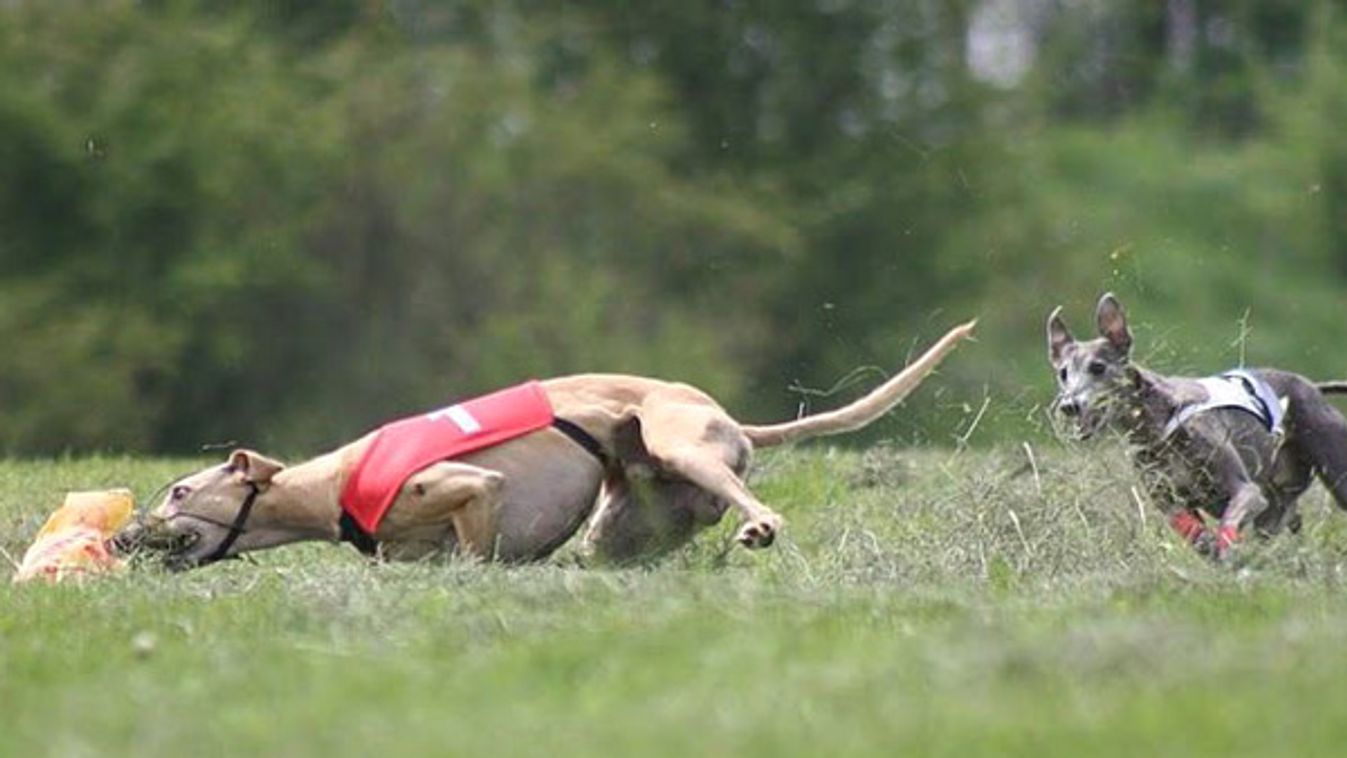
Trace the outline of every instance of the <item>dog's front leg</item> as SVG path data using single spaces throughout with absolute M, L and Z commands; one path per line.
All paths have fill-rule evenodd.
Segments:
M 1156 504 L 1175 533 L 1202 555 L 1211 557 L 1215 551 L 1215 536 L 1208 528 L 1199 510 L 1185 503 L 1185 499 L 1174 487 L 1175 476 L 1171 470 L 1163 466 L 1161 461 L 1153 457 L 1144 457 L 1136 460 L 1143 483 L 1152 503 Z
M 1184 507 L 1179 507 L 1168 513 L 1168 521 L 1171 527 L 1177 534 L 1201 553 L 1207 555 L 1213 550 L 1213 539 L 1211 534 L 1207 529 L 1201 517 L 1195 510 Z
M 505 477 L 499 472 L 455 461 L 443 461 L 421 470 L 407 480 L 375 536 L 380 541 L 396 542 L 410 538 L 415 541 L 423 534 L 435 534 L 451 525 L 460 550 L 483 559 L 491 557 L 496 534 L 496 519 L 501 503 Z
M 1215 556 L 1219 561 L 1228 558 L 1233 547 L 1238 540 L 1243 526 L 1254 519 L 1268 507 L 1268 503 L 1235 448 L 1229 443 L 1213 445 L 1209 456 L 1204 462 L 1204 467 L 1219 484 L 1222 491 L 1230 496 L 1221 514 L 1214 541 Z
M 1234 545 L 1239 539 L 1240 531 L 1244 523 L 1251 521 L 1266 509 L 1267 502 L 1258 486 L 1252 482 L 1246 481 L 1239 485 L 1222 515 L 1216 536 L 1216 557 L 1220 559 L 1227 558 Z

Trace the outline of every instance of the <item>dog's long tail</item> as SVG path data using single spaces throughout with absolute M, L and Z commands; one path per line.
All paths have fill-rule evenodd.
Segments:
M 1338 394 L 1347 394 L 1347 381 L 1330 381 L 1328 382 L 1320 382 L 1315 384 L 1316 388 L 1322 393 L 1331 395 Z
M 842 408 L 779 424 L 760 426 L 746 425 L 742 429 L 756 447 L 766 447 L 821 436 L 838 434 L 862 428 L 887 413 L 917 387 L 961 341 L 970 337 L 977 321 L 970 321 L 951 330 L 914 362 L 910 364 L 901 372 L 865 396 Z

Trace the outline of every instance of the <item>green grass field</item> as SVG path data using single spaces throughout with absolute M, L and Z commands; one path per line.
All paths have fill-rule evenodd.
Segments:
M 565 550 L 548 564 L 514 569 L 463 564 L 368 565 L 347 547 L 309 544 L 179 576 L 145 568 L 83 585 L 0 585 L 0 755 L 542 755 L 707 754 L 1340 755 L 1347 751 L 1347 523 L 1317 486 L 1306 499 L 1304 533 L 1246 549 L 1234 567 L 1211 567 L 1172 540 L 1152 509 L 1139 506 L 1120 450 L 1034 449 L 1009 447 L 995 451 L 913 451 L 882 447 L 863 454 L 814 448 L 762 456 L 754 486 L 789 519 L 787 536 L 768 552 L 729 549 L 729 523 L 666 562 L 641 569 L 585 569 Z M 0 545 L 15 558 L 65 489 L 129 485 L 143 498 L 192 462 L 110 459 L 0 463 Z

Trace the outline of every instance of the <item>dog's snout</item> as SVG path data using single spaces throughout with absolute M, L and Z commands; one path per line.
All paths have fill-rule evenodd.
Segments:
M 1081 409 L 1080 403 L 1076 401 L 1064 401 L 1059 404 L 1059 409 L 1065 416 L 1074 418 L 1080 415 Z
M 177 510 L 172 504 L 165 502 L 144 514 L 142 519 L 147 527 L 158 529 L 164 527 L 174 516 Z

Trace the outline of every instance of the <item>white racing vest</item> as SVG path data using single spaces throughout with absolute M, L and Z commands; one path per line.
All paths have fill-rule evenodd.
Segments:
M 1166 425 L 1163 436 L 1167 439 L 1185 422 L 1198 414 L 1215 409 L 1233 408 L 1248 412 L 1260 420 L 1270 433 L 1280 436 L 1283 431 L 1284 409 L 1276 393 L 1267 383 L 1250 372 L 1242 370 L 1233 370 L 1220 375 L 1196 380 L 1207 391 L 1208 399 L 1202 402 L 1183 406 L 1174 414 Z

